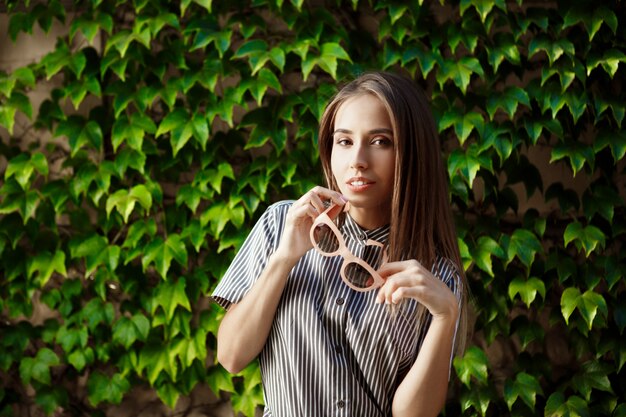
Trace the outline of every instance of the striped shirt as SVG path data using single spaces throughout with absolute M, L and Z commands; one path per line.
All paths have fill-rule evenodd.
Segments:
M 374 303 L 377 291 L 357 292 L 345 285 L 340 276 L 342 256 L 324 257 L 315 250 L 310 250 L 302 257 L 289 274 L 267 341 L 259 356 L 265 403 L 264 416 L 282 417 L 353 416 L 391 416 L 391 407 L 395 391 L 414 362 L 428 325 L 423 326 L 422 334 L 417 335 L 416 314 L 417 301 L 406 299 L 402 308 L 393 310 L 388 306 Z M 243 298 L 264 270 L 270 256 L 278 246 L 291 200 L 270 205 L 255 226 L 212 295 L 213 299 L 225 309 Z M 377 260 L 368 258 L 366 240 L 372 239 L 386 244 L 389 236 L 389 226 L 368 230 L 361 229 L 348 214 L 340 229 L 350 252 L 374 265 Z M 460 280 L 457 269 L 452 262 L 440 256 L 433 268 L 433 273 L 449 286 L 460 301 Z

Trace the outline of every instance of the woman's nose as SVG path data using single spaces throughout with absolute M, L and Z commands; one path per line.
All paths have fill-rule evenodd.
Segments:
M 368 168 L 368 159 L 366 154 L 366 150 L 361 146 L 353 146 L 353 152 L 351 156 L 350 167 L 356 170 L 363 170 Z

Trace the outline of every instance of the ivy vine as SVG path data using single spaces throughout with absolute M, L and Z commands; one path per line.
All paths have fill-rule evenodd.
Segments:
M 128 398 L 136 387 L 151 387 L 169 408 L 204 383 L 218 396 L 230 399 L 234 410 L 250 417 L 264 400 L 257 364 L 231 376 L 214 361 L 215 336 L 222 311 L 206 300 L 261 211 L 277 199 L 297 197 L 322 180 L 316 147 L 317 124 L 323 108 L 340 83 L 367 69 L 386 69 L 410 73 L 430 95 L 445 154 L 463 261 L 469 277 L 475 312 L 475 336 L 465 355 L 454 360 L 455 377 L 445 415 L 516 416 L 626 416 L 626 390 L 625 215 L 626 7 L 624 1 L 428 0 L 413 1 L 195 0 L 84 0 L 75 2 L 6 0 L 7 32 L 14 41 L 59 24 L 66 29 L 53 49 L 36 62 L 0 74 L 0 360 L 0 416 L 18 415 L 20 406 L 36 407 L 51 415 L 70 406 L 86 415 L 102 415 Z M 56 86 L 37 109 L 29 95 L 44 81 Z M 35 306 L 50 312 L 43 322 L 32 321 Z M 546 173 L 556 168 L 563 174 L 556 179 Z

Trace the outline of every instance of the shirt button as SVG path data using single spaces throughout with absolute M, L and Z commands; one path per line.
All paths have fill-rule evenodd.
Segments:
M 337 298 L 336 303 L 338 305 L 343 305 L 344 301 L 344 299 L 340 297 L 341 298 Z
M 345 404 L 346 403 L 342 400 L 339 400 L 337 403 L 337 407 L 340 408 L 344 408 Z
M 342 350 L 341 345 L 336 345 L 335 348 L 336 353 L 341 354 Z

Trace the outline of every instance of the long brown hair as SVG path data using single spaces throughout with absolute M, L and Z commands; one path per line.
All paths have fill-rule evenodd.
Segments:
M 364 94 L 372 94 L 383 103 L 391 119 L 395 146 L 395 183 L 392 197 L 388 259 L 394 261 L 410 259 L 416 259 L 430 271 L 438 255 L 444 256 L 456 264 L 461 281 L 456 284 L 462 286 L 462 295 L 459 327 L 456 338 L 457 352 L 463 352 L 467 335 L 467 284 L 461 261 L 448 193 L 448 182 L 441 155 L 437 130 L 426 95 L 412 80 L 401 75 L 387 72 L 370 72 L 360 76 L 341 89 L 327 106 L 321 119 L 319 133 L 319 150 L 327 187 L 339 191 L 331 169 L 331 158 L 335 117 L 338 109 L 347 99 Z M 421 308 L 417 315 L 424 315 L 425 309 Z

